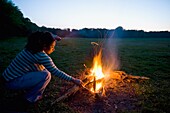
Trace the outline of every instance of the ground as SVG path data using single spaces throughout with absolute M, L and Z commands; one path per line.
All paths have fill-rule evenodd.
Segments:
M 137 111 L 138 107 L 136 106 L 138 97 L 136 96 L 134 87 L 130 84 L 132 83 L 122 83 L 121 81 L 115 80 L 110 80 L 106 87 L 105 88 L 105 96 L 96 96 L 95 94 L 91 93 L 89 93 L 89 91 L 81 89 L 72 99 L 67 102 L 69 106 L 70 106 L 76 110 L 74 111 L 77 111 L 81 113 L 114 113 L 118 111 L 124 110 L 126 111 L 130 110 L 130 111 L 134 110 Z
M 110 113 L 127 112 L 131 112 L 133 111 L 138 112 L 138 110 L 140 110 L 139 96 L 138 95 L 139 87 L 148 80 L 144 81 L 129 79 L 123 79 L 125 80 L 120 79 L 110 78 L 106 83 L 105 81 L 105 86 L 102 91 L 105 93 L 101 94 L 101 93 L 96 94 L 87 90 L 83 88 L 81 88 L 74 94 L 70 96 L 64 100 L 58 103 L 56 103 L 52 106 L 49 105 L 56 100 L 58 97 L 62 96 L 66 91 L 72 87 L 72 83 L 62 83 L 62 80 L 61 82 L 63 87 L 61 87 L 58 89 L 62 93 L 53 93 L 53 96 L 52 94 L 49 88 L 48 87 L 44 95 L 44 99 L 38 102 L 34 105 L 30 105 L 22 111 L 32 112 L 30 113 L 36 112 L 51 113 L 58 111 L 62 112 L 66 112 L 70 111 L 79 113 Z M 4 101 L 1 106 L 7 105 L 13 103 L 16 105 L 19 104 L 20 99 L 17 100 L 16 98 L 22 95 L 23 92 L 17 92 L 7 91 L 8 95 L 5 96 L 5 94 L 2 96 L 6 98 L 0 99 Z M 13 93 L 11 94 L 13 95 L 9 95 L 9 92 Z M 89 88 L 90 85 L 85 86 Z M 8 108 L 9 112 L 10 110 L 9 105 Z M 22 110 L 25 107 L 23 106 L 22 106 Z M 54 83 L 53 87 L 56 87 Z
M 170 89 L 170 69 L 170 59 L 170 39 L 166 38 L 151 38 L 144 38 L 134 39 L 136 38 L 121 39 L 117 42 L 120 64 L 120 70 L 132 75 L 145 76 L 151 79 L 143 82 L 130 82 L 126 81 L 124 85 L 120 80 L 116 82 L 118 86 L 113 87 L 115 83 L 110 86 L 110 88 L 106 88 L 106 97 L 102 98 L 99 105 L 97 103 L 93 95 L 86 91 L 82 90 L 79 91 L 74 95 L 62 102 L 56 103 L 52 108 L 49 104 L 59 97 L 74 84 L 67 82 L 61 80 L 56 77 L 52 77 L 52 79 L 50 83 L 47 87 L 45 91 L 43 100 L 39 101 L 36 107 L 32 106 L 27 110 L 31 113 L 47 113 L 48 110 L 51 113 L 71 113 L 80 112 L 95 111 L 97 112 L 99 110 L 95 110 L 96 106 L 104 105 L 107 109 L 101 107 L 101 111 L 110 111 L 118 113 L 127 113 L 131 112 L 136 113 L 147 113 L 145 112 L 154 113 L 169 113 L 170 109 L 170 95 L 169 97 Z M 92 67 L 90 66 L 91 61 L 86 62 L 86 57 L 91 49 L 91 42 L 97 42 L 100 40 L 98 39 L 71 38 L 73 39 L 64 39 L 57 43 L 56 51 L 51 55 L 52 58 L 57 65 L 58 68 L 71 75 L 77 78 L 79 77 L 79 72 L 84 69 L 83 63 L 88 67 Z M 26 43 L 26 37 L 20 38 L 16 37 L 16 38 L 5 39 L 0 41 L 0 74 L 2 74 L 3 70 L 7 67 L 16 54 L 22 50 Z M 0 108 L 2 108 L 3 104 L 8 104 L 10 99 L 12 101 L 17 93 L 5 90 L 0 87 Z M 85 108 L 81 106 L 88 106 Z M 131 91 L 133 92 L 131 95 Z
M 140 108 L 140 103 L 138 103 L 139 98 L 138 93 L 140 85 L 141 85 L 147 81 L 130 79 L 126 79 L 126 80 L 111 78 L 105 84 L 105 86 L 103 90 L 104 94 L 98 93 L 100 94 L 96 94 L 87 90 L 83 88 L 82 88 L 77 92 L 73 95 L 72 95 L 64 101 L 65 104 L 69 106 L 75 111 L 79 113 L 112 113 L 133 111 L 138 112 L 138 111 Z M 54 110 L 55 108 L 56 107 L 52 107 L 51 110 Z

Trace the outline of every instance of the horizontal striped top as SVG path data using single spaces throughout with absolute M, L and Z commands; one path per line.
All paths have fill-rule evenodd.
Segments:
M 16 78 L 24 75 L 30 72 L 41 71 L 46 68 L 51 74 L 56 76 L 60 78 L 65 80 L 70 81 L 72 80 L 72 77 L 57 68 L 50 57 L 43 51 L 44 52 L 39 52 L 35 54 L 33 54 L 26 49 L 23 49 L 13 60 L 3 73 L 3 77 L 8 81 L 12 80 Z

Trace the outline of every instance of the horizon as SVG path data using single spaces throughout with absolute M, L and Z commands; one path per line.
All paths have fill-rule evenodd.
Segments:
M 144 1 L 134 0 L 125 1 L 119 0 L 92 0 L 94 1 L 86 0 L 74 0 L 70 1 L 64 0 L 51 0 L 47 1 L 43 0 L 35 0 L 37 1 L 29 0 L 23 0 L 25 1 L 17 0 L 11 0 L 18 8 L 23 14 L 25 18 L 29 18 L 32 22 L 36 24 L 40 27 L 44 26 L 48 28 L 73 29 L 77 29 L 79 30 L 84 28 L 95 29 L 115 29 L 120 26 L 127 30 L 142 30 L 146 32 L 155 31 L 170 31 L 170 15 L 167 14 L 170 9 L 170 0 L 142 0 Z

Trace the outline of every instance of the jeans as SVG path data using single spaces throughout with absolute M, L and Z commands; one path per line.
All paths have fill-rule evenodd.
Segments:
M 9 82 L 8 82 L 5 84 L 7 88 L 15 90 L 26 90 L 26 93 L 25 98 L 29 101 L 33 103 L 34 102 L 35 102 L 41 98 L 46 87 L 50 81 L 51 79 L 51 73 L 49 71 L 45 70 L 41 71 L 33 72 L 30 72 L 24 75 Z

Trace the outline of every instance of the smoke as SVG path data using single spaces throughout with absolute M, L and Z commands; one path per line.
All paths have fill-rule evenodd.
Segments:
M 106 37 L 103 43 L 103 48 L 102 50 L 103 54 L 102 58 L 103 66 L 105 72 L 103 73 L 109 73 L 115 70 L 118 70 L 120 66 L 119 65 L 118 49 L 118 42 L 119 42 L 118 38 L 114 37 L 114 32 L 113 30 L 107 38 Z

